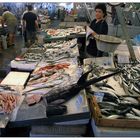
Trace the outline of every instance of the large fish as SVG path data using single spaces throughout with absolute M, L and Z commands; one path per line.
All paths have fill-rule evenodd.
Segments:
M 45 95 L 47 102 L 49 103 L 58 99 L 63 99 L 68 100 L 79 93 L 80 91 L 81 90 L 87 87 L 92 84 L 94 84 L 105 79 L 117 74 L 121 72 L 122 72 L 122 70 L 118 70 L 117 72 L 103 76 L 102 76 L 98 78 L 94 78 L 87 81 L 85 80 L 90 72 L 91 72 L 91 70 L 87 72 L 83 75 L 81 77 L 77 83 L 78 84 L 74 84 L 66 89 L 60 92 L 59 90 L 54 92 L 55 91 L 51 91 L 46 94 Z

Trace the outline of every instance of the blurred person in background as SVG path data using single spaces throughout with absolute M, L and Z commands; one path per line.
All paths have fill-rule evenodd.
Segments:
M 87 46 L 87 52 L 90 56 L 95 57 L 102 57 L 104 54 L 105 53 L 97 49 L 97 46 L 96 41 L 94 37 L 97 34 L 102 34 L 107 35 L 108 33 L 108 25 L 106 21 L 107 12 L 106 9 L 106 5 L 104 3 L 100 3 L 96 5 L 95 10 L 95 20 L 94 18 L 89 27 L 93 30 L 93 33 L 90 35 L 89 40 L 89 44 Z
M 8 34 L 8 45 L 9 47 L 14 45 L 15 43 L 15 37 L 18 21 L 17 23 L 17 18 L 15 16 L 12 12 L 11 13 L 7 7 L 6 9 L 5 7 L 4 12 L 2 15 L 3 21 L 2 25 L 4 28 L 4 24 L 8 25 L 7 26 Z
M 22 15 L 21 18 L 22 33 L 24 38 L 25 46 L 27 43 L 27 37 L 25 28 L 23 24 L 23 18 L 24 14 L 28 12 L 28 8 L 26 4 L 25 10 Z
M 34 13 L 32 11 L 33 8 L 32 5 L 28 5 L 28 12 L 23 15 L 23 24 L 25 31 L 26 29 L 27 39 L 27 44 L 28 42 L 27 47 L 30 47 L 34 42 L 35 44 L 35 42 L 37 39 L 36 34 L 37 30 L 39 30 L 38 22 L 37 19 L 37 15 Z

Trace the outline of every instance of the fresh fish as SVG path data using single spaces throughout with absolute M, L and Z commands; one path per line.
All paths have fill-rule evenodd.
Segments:
M 91 69 L 89 70 L 83 74 L 81 78 L 78 80 L 77 84 L 79 84 L 79 85 L 84 83 L 85 82 L 86 82 L 88 74 L 94 69 Z
M 102 110 L 101 108 L 101 113 L 104 115 L 108 116 L 113 115 L 123 115 L 125 113 L 119 113 L 123 111 L 111 108 L 103 108 Z
M 124 101 L 128 101 L 135 105 L 139 105 L 138 99 L 137 101 L 135 98 L 129 97 L 124 97 L 123 101 L 124 99 Z
M 29 79 L 29 83 L 30 82 L 34 80 L 36 80 L 42 77 L 42 75 L 41 74 L 37 74 L 33 76 Z
M 125 114 L 130 112 L 132 109 L 132 107 L 127 107 L 126 109 L 122 110 L 117 110 L 117 114 L 120 115 L 125 115 Z
M 110 119 L 120 119 L 124 118 L 124 116 L 118 115 L 112 115 L 105 118 Z
M 117 109 L 118 105 L 114 103 L 110 102 L 99 102 L 98 104 L 101 109 L 103 109 L 110 108 L 108 109 L 113 110 Z
M 51 104 L 58 105 L 62 104 L 66 101 L 64 99 L 60 99 L 58 100 L 53 101 L 55 102 L 51 102 Z
M 30 86 L 38 84 L 43 83 L 48 81 L 48 77 L 41 77 L 41 78 L 34 80 L 28 82 L 27 86 Z
M 106 83 L 95 83 L 95 86 L 100 88 L 101 87 L 106 87 L 111 89 L 114 90 L 114 88 Z
M 23 92 L 23 95 L 36 90 L 36 91 L 42 89 L 49 88 L 50 86 L 46 84 L 42 85 L 38 87 L 35 87 L 29 90 L 26 90 L 26 88 Z
M 133 115 L 137 115 L 131 110 L 129 113 Z
M 140 89 L 138 89 L 134 84 L 133 86 L 133 90 L 140 94 Z
M 114 97 L 116 97 L 116 100 L 117 98 L 119 103 L 119 99 L 117 95 L 113 92 L 109 90 L 100 90 L 97 92 L 106 93 L 112 95 Z
M 115 72 L 119 70 L 118 68 L 106 68 L 107 71 L 110 71 Z
M 112 115 L 111 114 L 109 109 L 109 111 L 106 109 L 101 109 L 101 113 L 106 116 Z
M 130 113 L 127 113 L 126 116 L 126 118 L 133 119 L 140 120 L 140 117 L 134 115 Z
M 73 85 L 73 87 L 67 89 L 61 92 L 56 92 L 54 93 L 51 91 L 45 95 L 46 97 L 47 102 L 51 102 L 56 100 L 59 99 L 64 99 L 68 100 L 79 93 L 80 91 L 81 90 L 87 87 L 92 84 L 94 84 L 105 79 L 110 77 L 123 71 L 120 71 L 110 74 L 97 78 L 90 79 L 90 80 L 83 83 L 79 83 L 78 81 L 78 83 Z M 81 76 L 81 78 L 79 80 L 83 79 L 84 76 Z
M 140 89 L 140 82 L 136 82 L 138 83 L 134 83 L 134 86 L 138 89 Z
M 132 110 L 136 115 L 140 117 L 140 110 L 136 109 L 137 108 L 132 108 Z

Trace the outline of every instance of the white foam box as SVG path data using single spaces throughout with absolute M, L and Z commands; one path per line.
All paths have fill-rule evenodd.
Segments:
M 6 77 L 5 77 L 1 83 L 1 85 L 5 85 L 14 86 L 19 87 L 17 86 L 24 88 L 24 84 L 25 85 L 28 78 L 30 74 L 29 72 L 14 72 L 12 71 L 8 73 Z

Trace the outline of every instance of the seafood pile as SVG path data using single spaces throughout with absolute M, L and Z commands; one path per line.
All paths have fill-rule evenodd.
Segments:
M 57 41 L 55 42 L 47 43 L 43 45 L 46 49 L 52 48 L 50 49 L 55 48 L 61 48 L 64 41 Z
M 128 95 L 120 84 L 121 83 L 125 84 L 130 85 L 130 89 L 135 90 L 132 88 L 137 88 L 135 92 L 137 91 L 137 93 L 140 91 L 138 87 L 139 82 L 140 66 L 140 65 L 130 66 L 125 66 L 117 68 L 105 68 L 100 66 L 95 63 L 93 65 L 89 64 L 85 65 L 84 70 L 85 71 L 91 70 L 91 71 L 88 76 L 88 79 L 91 79 L 93 77 L 97 78 L 108 73 L 110 73 L 110 71 L 114 71 L 118 69 L 122 70 L 120 71 L 122 72 L 118 75 L 113 76 L 107 79 L 101 80 L 103 81 L 98 82 L 86 89 L 89 94 L 96 97 L 96 100 L 100 109 L 101 114 L 103 118 L 110 119 L 132 119 L 139 120 L 140 118 L 140 97 L 138 94 L 134 96 L 134 94 Z
M 10 113 L 14 110 L 18 103 L 20 98 L 18 97 L 20 97 L 17 92 L 13 89 L 9 88 L 11 87 L 5 86 L 0 85 L 0 113 L 5 113 L 9 114 Z
M 71 50 L 69 48 L 68 50 L 64 49 L 49 49 L 51 50 L 47 50 L 45 53 L 45 57 L 46 61 L 57 61 L 61 59 L 67 58 L 71 58 L 73 55 Z
M 40 45 L 41 44 L 34 43 L 25 53 L 20 56 L 16 57 L 15 60 L 15 61 L 19 61 L 20 63 L 20 61 L 31 62 L 37 62 L 41 60 L 43 56 L 43 54 L 45 50 L 44 46 Z
M 76 39 L 72 39 L 74 40 L 60 42 L 60 41 L 53 43 L 49 43 L 45 45 L 44 43 L 44 45 L 46 49 L 45 53 L 44 54 L 44 58 L 46 62 L 53 61 L 53 62 L 63 59 L 68 58 L 72 58 L 77 56 L 77 52 L 74 52 L 76 49 L 72 47 L 76 46 L 77 39 L 76 41 Z
M 53 37 L 57 37 L 57 36 L 61 37 L 70 35 L 71 34 L 77 34 L 81 32 L 85 32 L 85 29 L 81 26 L 77 26 L 73 28 L 61 29 L 48 29 L 46 30 L 47 34 Z
M 119 96 L 115 94 L 113 94 L 109 92 L 97 92 L 99 93 L 94 93 L 94 96 L 98 98 L 95 98 L 98 100 L 98 104 L 102 115 L 102 117 L 109 119 L 134 119 L 139 120 L 140 118 L 140 99 L 139 97 L 127 96 Z
M 23 56 L 24 60 L 35 62 L 40 61 L 42 58 L 42 54 L 38 53 L 27 53 Z
M 138 65 L 127 65 L 123 67 L 124 71 L 121 76 L 121 84 L 123 84 L 125 91 L 130 95 L 138 95 L 139 97 L 140 93 L 140 64 L 136 64 Z
M 28 105 L 32 105 L 38 103 L 41 99 L 41 95 L 30 95 L 29 97 L 28 95 L 25 99 L 25 101 L 26 101 Z
M 65 83 L 69 83 L 69 82 L 71 78 L 69 74 L 64 71 L 69 68 L 70 64 L 68 63 L 60 63 L 58 64 L 48 65 L 40 68 L 34 71 L 31 75 L 29 80 L 27 84 L 27 89 L 25 89 L 25 92 L 28 93 L 35 91 L 35 92 L 39 90 L 41 90 L 47 88 L 51 88 L 62 85 Z M 29 86 L 33 88 L 31 90 L 27 90 Z
M 43 46 L 38 44 L 33 44 L 29 49 L 24 55 L 20 57 L 16 57 L 15 60 L 19 62 L 21 61 L 22 62 L 24 61 L 28 63 L 28 62 L 32 63 L 30 62 L 38 62 L 42 60 L 43 59 L 47 61 L 55 61 L 65 58 L 70 58 L 76 54 L 73 54 L 73 52 L 72 47 L 76 46 L 77 40 L 75 39 L 68 41 L 61 41 L 50 43 L 44 44 Z
M 102 67 L 95 63 L 92 64 L 89 64 L 85 65 L 84 70 L 84 72 L 86 72 L 90 70 L 92 70 L 89 74 L 87 78 L 88 79 L 89 79 L 102 76 L 109 73 L 108 72 L 105 68 L 104 70 L 104 67 Z M 107 79 L 103 80 L 106 81 L 106 80 Z M 101 82 L 102 82 L 102 81 L 101 80 Z
M 80 75 L 80 71 L 78 74 L 78 66 L 77 57 L 78 49 L 76 46 L 77 42 L 78 41 L 75 39 L 67 41 L 60 41 L 48 43 L 44 44 L 42 48 L 41 46 L 38 51 L 36 47 L 31 47 L 29 51 L 23 56 L 25 56 L 34 52 L 32 51 L 40 52 L 43 47 L 43 53 L 36 53 L 34 54 L 39 54 L 40 57 L 41 55 L 41 61 L 37 61 L 39 62 L 36 67 L 34 71 L 31 74 L 28 82 L 27 83 L 26 87 L 23 92 L 26 98 L 26 102 L 29 106 L 30 105 L 37 103 L 40 101 L 42 96 L 46 95 L 50 91 L 53 89 L 61 88 L 74 84 L 78 79 Z M 30 60 L 31 54 L 28 59 Z
M 39 47 L 39 46 L 32 45 L 32 47 L 28 49 L 28 52 L 33 53 L 43 53 L 46 49 L 45 50 L 44 46 Z
M 73 40 L 65 41 L 61 41 L 53 42 L 45 44 L 44 45 L 45 48 L 47 49 L 52 48 L 50 49 L 55 48 L 70 48 L 76 45 L 77 43 L 77 39 L 71 39 Z

